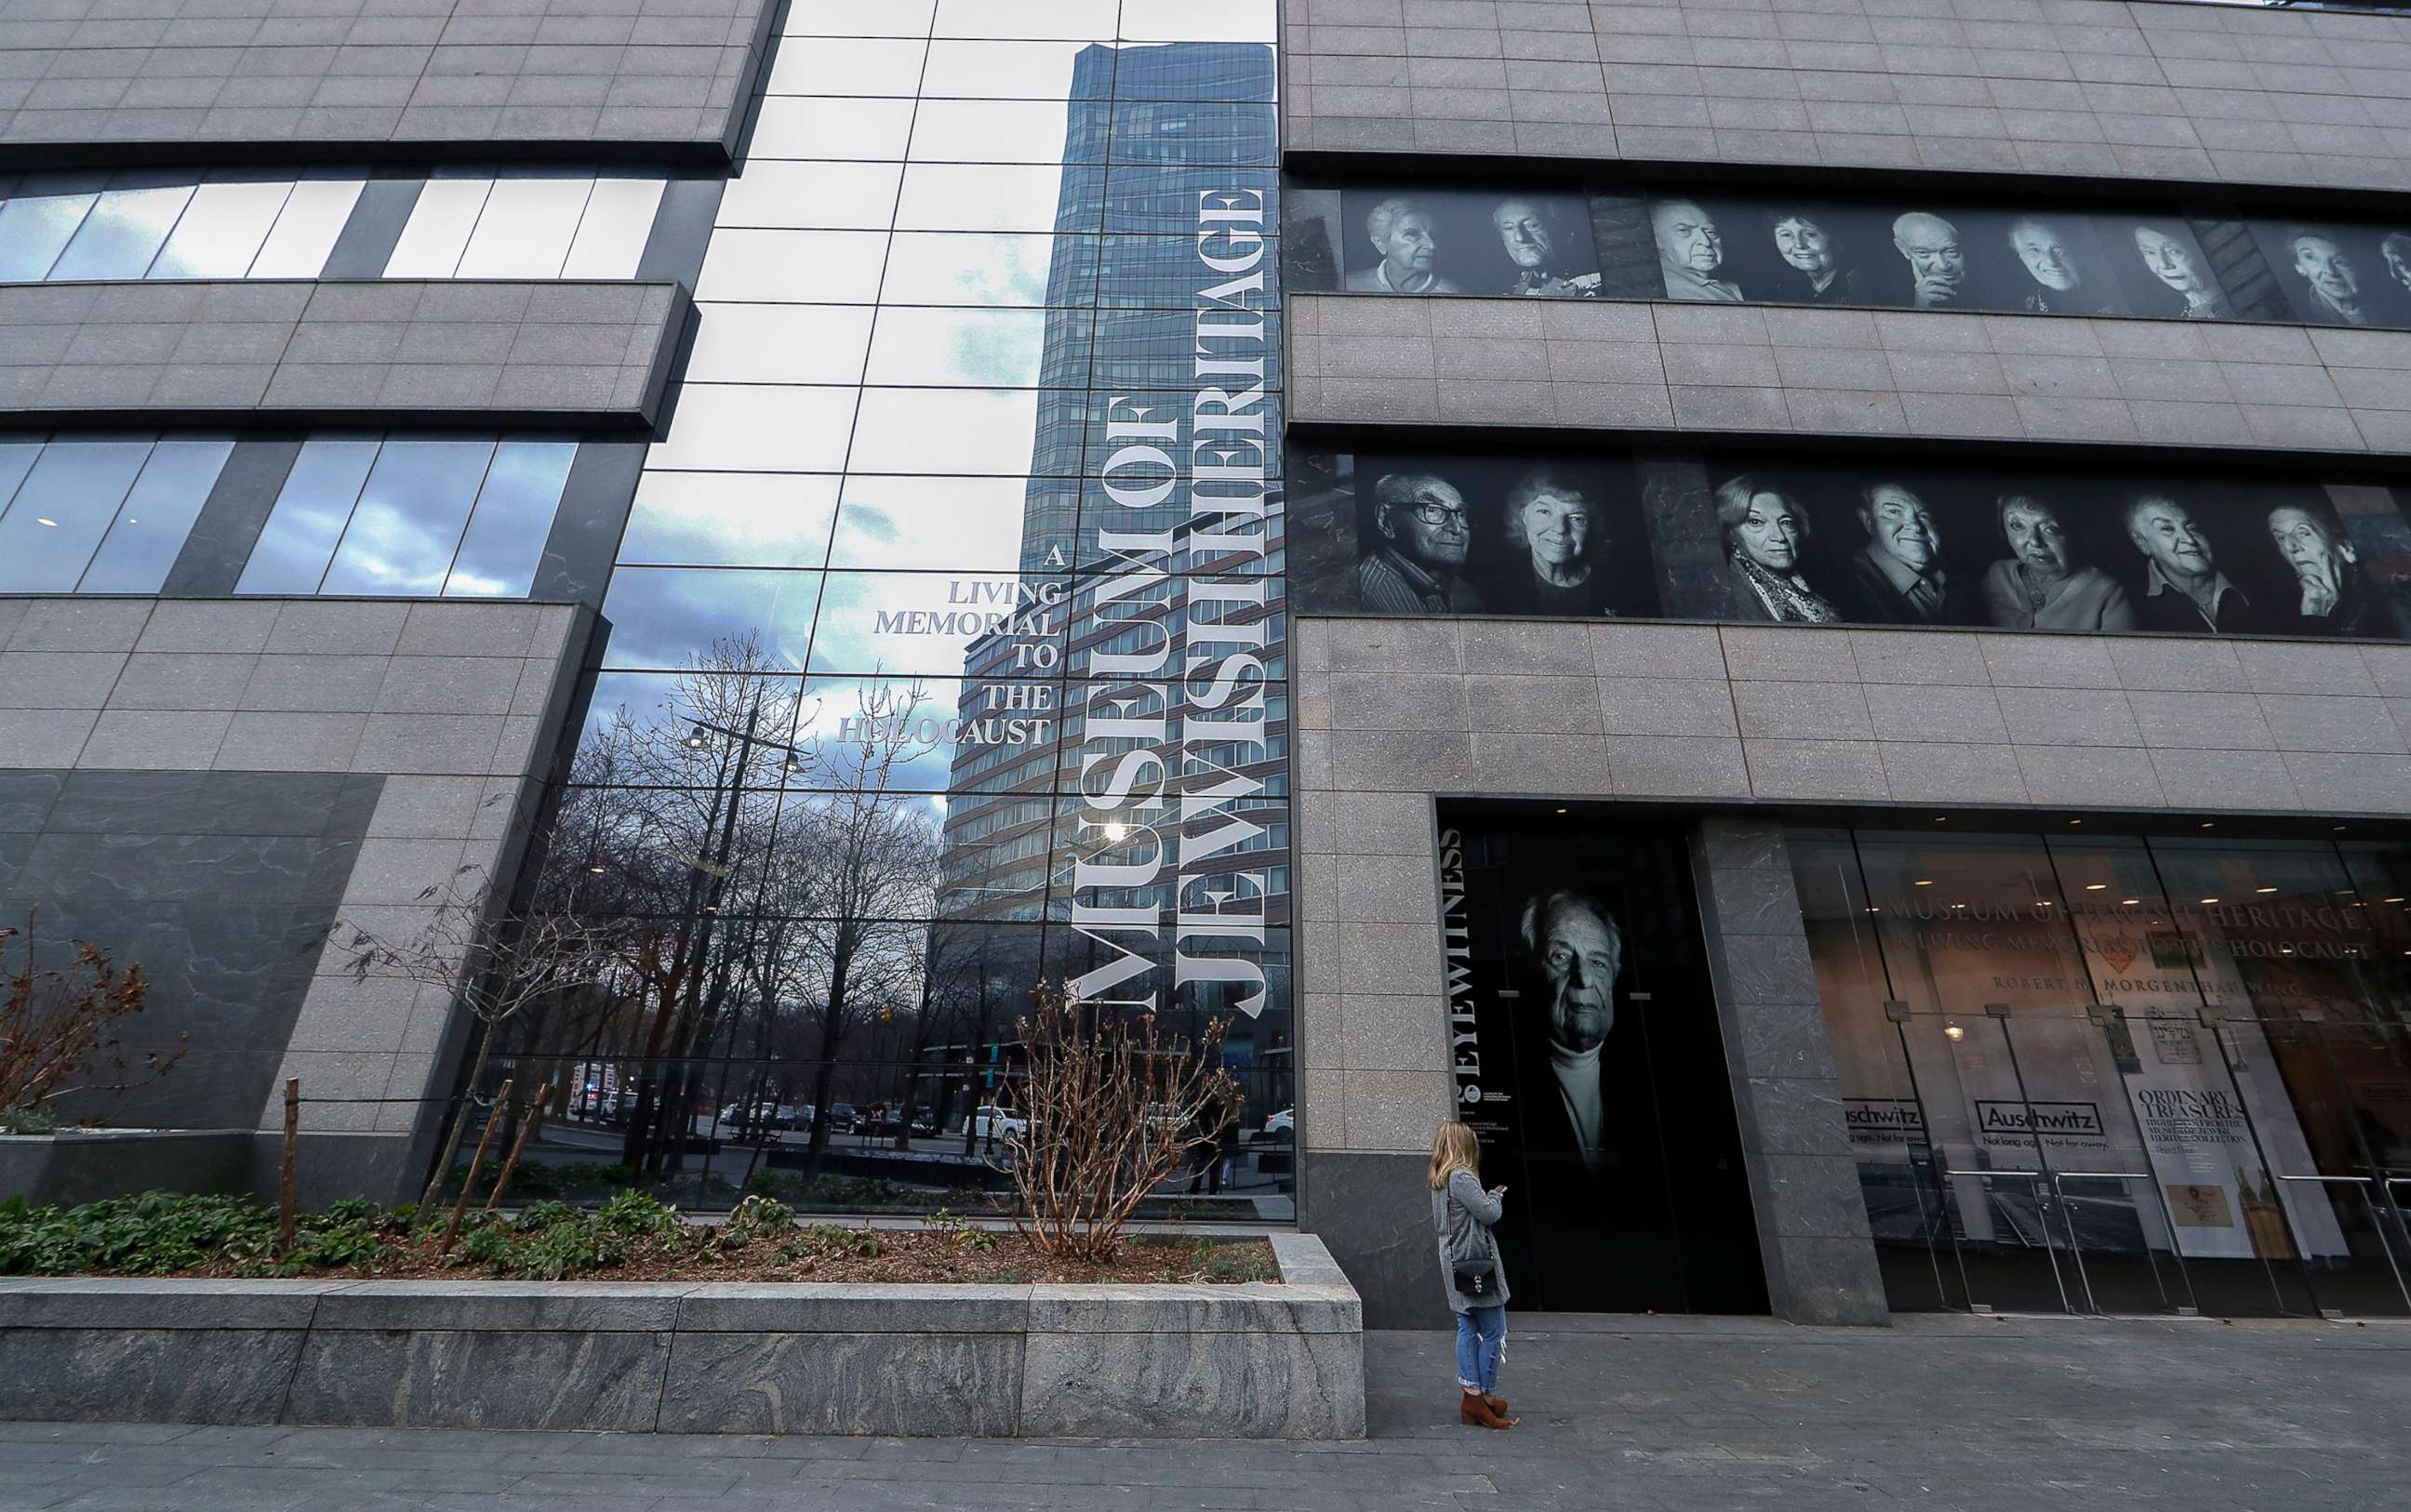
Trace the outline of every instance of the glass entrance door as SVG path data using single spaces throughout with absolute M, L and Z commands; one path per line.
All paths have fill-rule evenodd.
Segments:
M 2333 1023 L 2316 1017 L 2290 1021 L 2232 1020 L 2219 1025 L 2218 1043 L 2231 1065 L 2260 1053 L 2286 1092 L 2301 1135 L 2288 1158 L 2276 1158 L 2270 1201 L 2284 1207 L 2298 1239 L 2301 1283 L 2310 1308 L 2333 1317 L 2411 1315 L 2411 1228 L 2406 1228 L 2404 1206 L 2411 1199 L 2411 1045 L 2402 1026 L 2376 1023 Z

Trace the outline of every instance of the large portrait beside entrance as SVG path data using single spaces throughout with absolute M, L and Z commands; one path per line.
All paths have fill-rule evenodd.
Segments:
M 1458 1113 L 1483 1140 L 1484 1181 L 1509 1187 L 1502 1240 L 1512 1290 L 1525 1305 L 1564 1310 L 1756 1311 L 1765 1304 L 1724 1060 L 1680 835 L 1643 824 L 1571 830 L 1557 810 L 1448 805 L 1442 807 L 1439 864 L 1452 993 L 1449 1008 Z

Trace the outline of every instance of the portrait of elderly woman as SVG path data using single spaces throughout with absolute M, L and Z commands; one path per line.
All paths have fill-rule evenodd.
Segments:
M 2100 568 L 2078 562 L 2058 505 L 2032 494 L 2013 491 L 1997 499 L 1995 524 L 2010 555 L 1991 564 L 1981 583 L 1982 597 L 1991 624 L 2001 628 L 2124 632 L 2136 628 L 2137 614 L 2124 588 Z
M 1540 467 L 1524 473 L 1509 490 L 1504 500 L 1501 559 L 1485 595 L 1495 611 L 1564 617 L 1612 615 L 1609 574 L 1603 566 L 1605 543 L 1598 489 L 1564 468 Z
M 1842 618 L 1834 604 L 1810 586 L 1801 570 L 1810 527 L 1807 513 L 1795 500 L 1754 475 L 1742 473 L 1715 489 L 1715 511 L 1729 557 L 1728 613 L 1732 618 L 1800 623 L 1834 623 Z

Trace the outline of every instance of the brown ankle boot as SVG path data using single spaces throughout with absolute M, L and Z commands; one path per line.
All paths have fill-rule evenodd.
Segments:
M 1510 1405 L 1507 1400 L 1493 1393 L 1483 1393 L 1484 1401 L 1492 1412 L 1498 1417 L 1507 1418 L 1510 1412 Z
M 1501 1430 L 1513 1426 L 1512 1420 L 1502 1418 L 1492 1410 L 1486 1398 L 1482 1393 L 1461 1393 L 1460 1421 L 1462 1425 Z

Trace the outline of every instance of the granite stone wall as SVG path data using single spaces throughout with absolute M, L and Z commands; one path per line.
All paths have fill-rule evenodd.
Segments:
M 364 281 L 66 283 L 0 286 L 0 407 L 13 423 L 245 422 L 289 426 L 328 421 L 554 425 L 646 431 L 661 414 L 675 352 L 693 309 L 683 289 L 673 283 Z
M 766 58 L 772 7 L 764 0 L 685 0 L 675 6 L 635 6 L 621 0 L 477 0 L 431 6 L 414 0 L 317 0 L 300 7 L 272 0 L 228 0 L 200 7 L 87 0 L 53 0 L 0 13 L 0 156 L 20 167 L 59 167 L 70 148 L 78 160 L 186 161 L 220 143 L 276 144 L 290 154 L 428 150 L 448 144 L 563 144 L 595 152 L 631 148 L 723 164 L 735 144 L 746 97 Z
M 2017 811 L 2411 817 L 2411 647 L 2199 638 L 1546 620 L 1305 618 L 1293 628 L 1302 1214 L 1355 1279 L 1375 1326 L 1429 1326 L 1439 1285 L 1417 1170 L 1450 1104 L 1433 807 L 1438 795 L 1475 794 L 1682 804 L 1727 813 L 1750 805 L 1955 805 Z M 1796 916 L 1780 925 L 1790 877 L 1762 824 L 1703 828 L 1694 847 L 1734 1089 L 1775 1308 L 1801 1320 L 1863 1321 L 1874 1272 L 1854 1185 L 1841 1183 L 1848 1148 Z
M 2411 451 L 2411 332 L 2102 318 L 1483 298 L 1405 299 L 1380 296 L 1293 295 L 1287 301 L 1293 423 L 1594 427 L 1682 431 L 2155 444 L 2397 455 Z
M 187 1061 L 110 1118 L 162 1127 L 282 1129 L 281 1082 L 303 1080 L 306 1181 L 322 1196 L 390 1195 L 411 1180 L 413 1145 L 443 1095 L 462 1028 L 446 993 L 373 976 L 357 981 L 326 946 L 348 920 L 405 937 L 425 922 L 423 891 L 460 873 L 506 878 L 516 862 L 597 622 L 591 609 L 523 603 L 242 599 L 0 598 L 0 903 L 11 915 L 38 904 L 45 934 L 82 935 L 146 970 L 157 983 L 141 1031 L 162 1042 L 190 1033 Z
M 2394 191 L 2411 188 L 2411 138 L 2399 107 L 2411 94 L 2411 17 L 2142 0 L 1293 0 L 1285 7 L 1283 117 L 1288 147 L 1299 153 L 1507 154 L 1847 169 L 1898 168 Z

